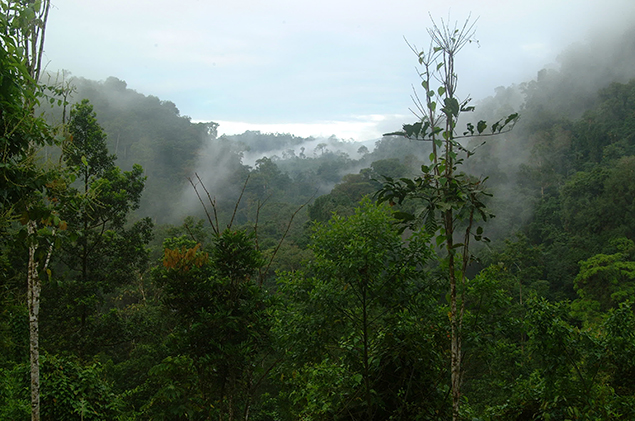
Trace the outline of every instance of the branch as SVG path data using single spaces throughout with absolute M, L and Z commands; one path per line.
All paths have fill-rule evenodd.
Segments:
M 197 189 L 196 185 L 190 177 L 186 177 L 192 186 L 205 212 L 208 220 L 215 234 L 218 238 L 220 236 L 218 230 L 215 225 L 208 211 L 206 206 Z M 213 207 L 213 202 L 208 192 L 208 196 Z M 195 173 L 198 180 L 202 183 L 199 176 Z M 214 209 L 215 211 L 215 206 Z
M 216 203 L 215 199 L 212 199 L 210 194 L 209 192 L 200 178 L 196 172 L 195 174 L 196 176 L 205 192 L 206 192 L 208 199 L 213 209 L 215 221 L 216 221 L 216 230 L 219 234 L 220 229 L 220 225 L 219 225 L 217 212 Z
M 55 242 L 50 242 L 49 246 L 44 264 L 43 269 L 41 270 L 45 271 L 48 267 L 52 254 L 54 243 Z M 55 238 L 56 232 L 56 228 L 54 228 L 53 227 L 51 236 Z
M 506 129 L 499 131 L 501 132 L 474 134 L 453 136 L 452 138 L 453 140 L 462 139 L 472 138 L 489 137 L 497 136 L 502 134 L 506 134 L 512 131 L 513 127 L 508 128 L 510 129 Z M 401 131 L 402 132 L 395 132 L 385 133 L 381 136 L 398 136 L 406 138 L 411 140 L 431 142 L 435 139 L 431 138 L 423 138 L 408 136 L 405 132 Z
M 234 219 L 238 209 L 239 203 L 240 203 L 246 188 L 248 182 L 250 177 L 250 174 L 248 174 L 243 186 L 239 197 L 236 202 L 234 210 L 230 221 L 227 229 L 231 229 Z
M 271 193 L 262 203 L 259 200 L 257 206 L 254 227 L 254 232 L 256 248 L 258 250 L 260 250 L 259 245 L 257 228 L 258 228 L 260 210 L 269 199 L 271 197 Z
M 302 209 L 314 198 L 317 193 L 317 189 L 313 195 L 292 214 L 285 231 L 283 235 L 275 249 L 264 271 L 265 272 L 260 272 L 260 286 L 263 282 L 263 277 L 267 274 L 274 259 L 289 231 L 292 223 L 295 217 L 301 209 Z
M 412 86 L 413 94 L 411 98 L 416 107 L 421 114 L 421 116 L 411 109 L 409 109 L 412 113 L 413 115 L 419 119 L 423 119 L 423 117 L 421 117 L 426 115 L 426 113 L 423 104 L 420 99 L 418 95 L 417 91 L 414 86 Z M 427 92 L 426 95 L 427 97 Z
M 102 241 L 104 232 L 105 232 L 106 222 L 104 222 L 101 226 L 101 231 L 97 237 L 97 238 L 93 244 L 87 251 L 87 255 L 91 254 L 95 249 Z M 85 241 L 88 242 L 88 238 L 85 238 Z M 95 226 L 96 227 L 100 225 Z
M 190 229 L 190 228 L 186 221 L 184 224 L 184 227 L 194 242 L 200 243 L 200 241 L 198 241 Z
M 35 66 L 34 73 L 36 81 L 39 80 L 40 73 L 41 69 L 42 58 L 44 49 L 45 33 L 46 27 L 50 6 L 50 0 L 45 0 L 44 11 L 42 20 L 41 33 L 41 37 L 39 43 L 39 49 L 37 55 L 37 62 Z

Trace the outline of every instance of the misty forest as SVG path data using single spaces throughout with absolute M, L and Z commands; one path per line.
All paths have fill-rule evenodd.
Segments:
M 67 72 L 46 73 L 41 62 L 49 2 L 3 2 L 0 23 L 0 291 L 0 420 L 635 420 L 635 32 L 570 47 L 559 55 L 557 68 L 536 69 L 535 79 L 497 88 L 493 96 L 474 102 L 458 97 L 454 62 L 475 34 L 471 22 L 429 24 L 429 48 L 412 55 L 421 76 L 412 99 L 413 120 L 372 142 L 253 131 L 220 137 L 217 122 L 194 122 L 168 100 L 136 91 L 115 76 L 96 82 Z

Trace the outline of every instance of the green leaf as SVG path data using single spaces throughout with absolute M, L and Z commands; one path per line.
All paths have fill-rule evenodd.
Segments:
M 392 213 L 396 220 L 397 219 L 406 222 L 411 221 L 415 219 L 414 215 L 410 213 L 399 211 Z
M 430 123 L 426 121 L 423 126 L 421 130 L 421 136 L 422 138 L 426 136 L 426 133 L 430 126 Z
M 400 178 L 401 181 L 408 186 L 409 189 L 414 190 L 415 188 L 415 184 L 411 179 L 407 178 Z
M 439 95 L 442 96 L 446 91 L 447 90 L 443 87 L 439 87 L 438 90 L 437 89 Z
M 482 132 L 487 128 L 487 124 L 484 120 L 480 120 L 477 124 L 477 128 L 478 134 L 484 133 Z
M 445 98 L 444 101 L 444 106 L 442 110 L 448 117 L 458 117 L 458 115 L 460 111 L 460 105 L 457 99 L 455 98 L 449 97 L 451 98 Z
M 513 121 L 517 120 L 519 116 L 518 113 L 516 113 L 509 115 L 506 119 L 504 125 L 506 125 Z
M 406 136 L 406 132 L 402 131 L 397 131 L 399 132 L 395 132 L 385 133 L 381 135 L 383 136 Z
M 423 123 L 419 122 L 412 125 L 415 137 L 419 137 L 421 130 L 422 124 Z

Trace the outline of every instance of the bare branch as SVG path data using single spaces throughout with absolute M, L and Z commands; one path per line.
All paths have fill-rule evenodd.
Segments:
M 236 202 L 234 210 L 230 221 L 228 226 L 229 230 L 233 224 L 234 219 L 238 209 L 238 207 L 240 203 L 244 193 L 250 177 L 250 174 L 248 174 L 243 186 L 239 197 Z
M 215 226 L 210 214 L 209 213 L 207 208 L 199 193 L 196 185 L 190 177 L 187 177 L 188 180 L 192 186 L 205 212 L 207 216 L 207 218 L 213 230 L 215 235 L 218 237 L 219 235 L 218 231 Z M 198 179 L 198 174 L 197 177 Z
M 220 237 L 220 226 L 219 224 L 217 211 L 216 204 L 216 200 L 212 198 L 209 192 L 206 188 L 204 184 L 201 179 L 197 173 L 195 173 L 196 176 L 198 180 L 205 192 L 212 207 L 216 224 L 215 232 L 218 237 Z M 211 219 L 210 222 L 211 224 Z
M 413 94 L 411 98 L 421 115 L 419 115 L 411 109 L 410 110 L 418 119 L 422 120 L 426 114 L 425 107 L 424 107 L 422 102 L 419 97 L 417 91 L 414 86 L 412 86 Z
M 317 189 L 313 195 L 294 212 L 291 216 L 288 223 L 284 233 L 273 252 L 265 269 L 265 270 L 260 272 L 260 285 L 262 285 L 263 279 L 266 274 L 267 274 L 276 255 L 287 235 L 289 231 L 293 221 L 295 217 L 299 212 L 302 209 L 310 203 L 313 199 L 317 193 Z
M 36 56 L 37 60 L 35 64 L 34 74 L 37 81 L 39 78 L 41 69 L 45 38 L 46 28 L 50 6 L 50 0 L 45 0 L 43 5 L 44 9 L 42 15 L 43 17 L 39 20 L 41 21 L 41 25 L 36 33 L 36 38 L 39 34 L 39 49 Z
M 256 248 L 258 250 L 260 250 L 259 245 L 258 238 L 258 234 L 257 230 L 259 221 L 260 210 L 269 199 L 272 196 L 270 195 L 262 202 L 258 201 L 254 226 L 254 232 Z
M 194 241 L 198 243 L 201 242 L 197 240 L 195 236 L 192 232 L 190 228 L 189 223 L 188 225 L 186 221 L 186 223 L 184 223 L 184 227 L 192 239 Z

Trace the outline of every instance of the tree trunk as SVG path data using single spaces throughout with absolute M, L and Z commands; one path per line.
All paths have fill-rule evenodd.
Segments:
M 370 379 L 369 358 L 369 333 L 368 310 L 367 294 L 368 286 L 368 280 L 366 275 L 364 274 L 362 294 L 362 309 L 363 313 L 362 317 L 363 329 L 363 353 L 365 397 L 367 409 L 367 420 L 370 421 L 373 419 L 373 414 Z
M 37 231 L 37 222 L 33 220 L 28 220 L 27 229 L 31 242 L 29 246 L 29 253 L 27 273 L 27 303 L 29 315 L 31 383 L 31 421 L 40 421 L 40 416 L 39 334 L 39 310 L 41 286 L 36 258 L 36 253 L 38 246 L 36 235 Z M 30 33 L 26 31 L 22 33 L 24 45 L 32 48 L 26 48 L 26 63 L 30 74 L 36 84 L 39 80 L 44 49 L 45 32 L 50 8 L 50 0 L 45 0 L 38 5 L 36 4 L 35 15 L 31 23 L 33 27 Z M 52 249 L 50 249 L 44 266 L 46 268 Z
M 28 306 L 29 318 L 30 340 L 31 394 L 31 421 L 40 421 L 40 397 L 39 352 L 39 311 L 41 284 L 38 272 L 38 267 L 35 254 L 38 247 L 37 242 L 33 241 L 29 248 L 28 273 L 27 272 L 28 290 Z M 36 233 L 36 223 L 33 221 L 28 221 L 28 232 L 31 237 Z
M 452 404 L 452 421 L 458 421 L 459 417 L 461 377 L 461 341 L 460 322 L 461 316 L 458 311 L 457 306 L 457 288 L 455 267 L 453 235 L 454 227 L 453 214 L 452 210 L 447 210 L 444 215 L 444 227 L 446 231 L 446 247 L 448 254 L 449 275 L 450 287 L 450 302 L 451 340 L 451 382 Z

